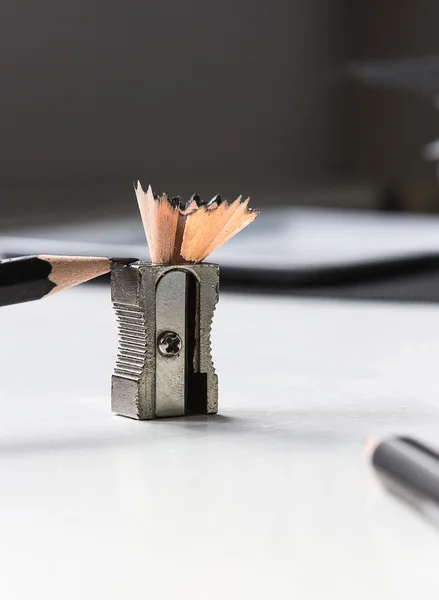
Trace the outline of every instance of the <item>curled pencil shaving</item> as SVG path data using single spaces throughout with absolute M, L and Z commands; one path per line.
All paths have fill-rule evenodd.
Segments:
M 207 202 L 203 201 L 198 194 L 194 194 L 187 202 L 182 202 L 179 197 L 171 199 L 165 194 L 155 196 L 150 185 L 144 192 L 139 181 L 135 190 L 152 262 L 156 264 L 175 264 L 198 263 L 204 260 L 215 250 L 253 221 L 258 216 L 259 212 L 248 207 L 249 197 L 243 202 L 241 196 L 231 203 L 217 195 Z

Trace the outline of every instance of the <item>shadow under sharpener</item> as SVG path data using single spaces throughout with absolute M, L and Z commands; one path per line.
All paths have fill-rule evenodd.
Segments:
M 119 349 L 112 381 L 112 410 L 120 415 L 141 420 L 199 414 L 218 413 L 218 380 L 211 357 L 211 328 L 215 307 L 218 300 L 219 270 L 217 265 L 206 263 L 191 265 L 154 265 L 140 261 L 126 265 L 114 264 L 111 275 L 111 294 L 118 321 L 119 335 Z

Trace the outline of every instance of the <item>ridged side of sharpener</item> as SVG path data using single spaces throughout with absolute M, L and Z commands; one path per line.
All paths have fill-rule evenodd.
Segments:
M 207 414 L 214 414 L 218 412 L 218 377 L 215 371 L 212 355 L 212 351 L 211 336 L 214 313 L 219 297 L 219 268 L 217 264 L 204 263 L 190 266 L 197 275 L 200 282 L 200 372 L 207 374 Z
M 119 339 L 119 345 L 114 374 L 123 377 L 139 382 L 143 371 L 146 359 L 146 334 L 145 315 L 140 307 L 114 302 L 113 306 L 115 310 L 118 325 Z
M 145 382 L 146 364 L 151 345 L 148 341 L 147 326 L 147 317 L 144 305 L 141 301 L 139 291 L 140 274 L 137 263 L 126 265 L 115 264 L 112 269 L 111 278 L 111 293 L 118 324 L 119 344 L 115 368 L 112 377 L 111 401 L 112 411 L 120 415 L 137 419 L 143 419 L 154 418 L 153 399 L 148 396 L 149 404 L 145 403 Z

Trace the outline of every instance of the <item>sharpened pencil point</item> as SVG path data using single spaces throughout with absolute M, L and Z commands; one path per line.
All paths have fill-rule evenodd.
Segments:
M 51 295 L 65 289 L 85 282 L 107 273 L 111 270 L 111 260 L 106 257 L 63 256 L 42 255 L 38 255 L 38 258 L 47 262 L 51 265 L 51 270 L 48 279 L 56 285 L 48 295 Z

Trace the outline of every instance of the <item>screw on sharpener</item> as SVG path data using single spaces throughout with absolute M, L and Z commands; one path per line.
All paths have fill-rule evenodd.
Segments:
M 161 334 L 160 333 L 157 343 L 159 351 L 162 356 L 169 357 L 177 356 L 180 352 L 182 347 L 182 341 L 180 337 L 176 332 L 167 331 Z

